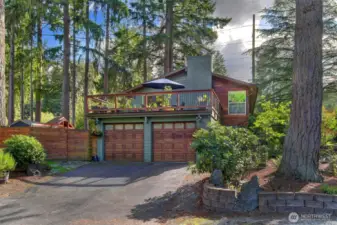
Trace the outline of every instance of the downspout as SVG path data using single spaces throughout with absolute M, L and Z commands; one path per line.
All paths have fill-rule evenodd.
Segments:
M 198 116 L 196 118 L 196 122 L 197 128 L 200 128 L 200 122 L 202 119 L 202 118 L 199 113 Z

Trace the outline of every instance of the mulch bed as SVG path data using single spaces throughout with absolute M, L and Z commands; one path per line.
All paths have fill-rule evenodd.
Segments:
M 31 182 L 36 183 L 44 182 L 52 178 L 49 176 L 41 176 L 43 177 L 35 176 L 27 176 L 25 172 L 20 172 L 22 171 L 16 172 L 15 171 L 10 173 L 10 178 L 7 184 L 4 184 L 3 181 L 0 181 L 0 198 L 8 197 L 13 196 L 17 194 L 23 193 L 26 189 L 32 186 Z
M 324 178 L 324 183 L 305 182 L 297 180 L 292 179 L 288 179 L 284 177 L 280 177 L 276 175 L 276 168 L 272 161 L 268 161 L 266 167 L 260 170 L 251 172 L 245 178 L 245 180 L 250 180 L 253 176 L 257 175 L 259 179 L 259 183 L 262 188 L 266 191 L 271 191 L 294 192 L 301 192 L 318 193 L 322 193 L 321 188 L 323 184 L 337 185 L 337 177 L 332 176 L 328 171 L 329 163 L 321 163 L 319 167 L 320 171 L 321 171 Z

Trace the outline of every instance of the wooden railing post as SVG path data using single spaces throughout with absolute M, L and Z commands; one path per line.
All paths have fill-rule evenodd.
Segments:
M 213 98 L 213 93 L 211 89 L 210 91 L 210 98 L 211 96 L 210 103 L 210 109 L 212 113 L 213 103 L 214 99 Z
M 88 102 L 89 97 L 86 96 L 86 101 L 85 102 L 86 106 L 85 107 L 86 111 L 85 114 L 88 114 L 89 113 Z
M 114 95 L 115 109 L 116 110 L 114 110 L 116 114 L 117 111 L 117 97 L 118 96 Z
M 148 106 L 148 97 L 146 93 L 145 96 L 143 96 L 145 99 L 145 110 L 147 110 Z
M 181 94 L 177 93 L 177 108 L 179 111 L 180 107 L 180 95 Z

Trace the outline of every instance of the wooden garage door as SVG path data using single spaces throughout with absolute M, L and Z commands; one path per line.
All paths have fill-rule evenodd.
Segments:
M 154 161 L 167 161 L 182 162 L 195 161 L 195 151 L 190 148 L 190 145 L 192 141 L 192 136 L 196 129 L 196 124 L 193 122 L 178 122 L 174 123 L 153 123 L 153 149 Z
M 105 126 L 105 135 L 104 139 L 105 145 L 105 160 L 116 160 L 139 161 L 143 161 L 144 131 L 143 124 L 110 124 Z

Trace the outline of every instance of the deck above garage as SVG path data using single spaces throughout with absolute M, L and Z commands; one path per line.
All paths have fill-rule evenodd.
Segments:
M 195 90 L 173 91 L 150 92 L 140 93 L 130 93 L 98 95 L 92 95 L 87 97 L 87 116 L 94 118 L 104 118 L 137 116 L 166 115 L 164 116 L 181 114 L 186 115 L 209 114 L 215 120 L 219 120 L 220 102 L 218 97 L 212 88 L 209 90 Z

